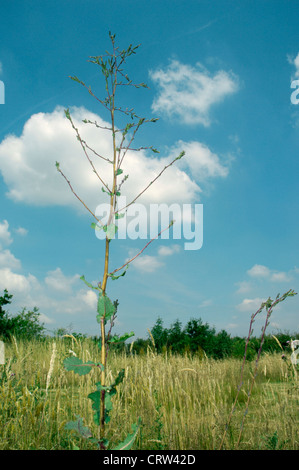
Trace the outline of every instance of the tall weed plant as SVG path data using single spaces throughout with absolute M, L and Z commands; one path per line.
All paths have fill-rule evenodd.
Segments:
M 99 428 L 99 435 L 95 437 L 83 423 L 83 418 L 79 417 L 67 425 L 70 430 L 75 430 L 84 438 L 98 445 L 101 450 L 109 449 L 109 441 L 106 435 L 106 426 L 111 418 L 112 404 L 117 388 L 124 378 L 124 369 L 120 370 L 112 382 L 108 383 L 107 366 L 109 358 L 108 354 L 110 344 L 118 342 L 124 342 L 135 333 L 126 333 L 120 337 L 111 333 L 117 315 L 118 301 L 110 299 L 107 294 L 107 286 L 108 280 L 116 280 L 125 275 L 129 264 L 136 259 L 153 240 L 159 237 L 162 232 L 148 242 L 140 252 L 122 265 L 112 270 L 109 265 L 111 244 L 118 229 L 117 223 L 120 218 L 124 216 L 125 212 L 162 174 L 169 167 L 177 160 L 183 157 L 184 152 L 180 153 L 172 162 L 165 166 L 157 176 L 131 201 L 119 210 L 118 203 L 118 198 L 121 194 L 121 190 L 128 177 L 123 172 L 123 163 L 129 149 L 136 151 L 146 148 L 157 154 L 159 151 L 152 146 L 132 148 L 137 133 L 144 124 L 157 121 L 157 118 L 149 119 L 138 116 L 133 109 L 123 108 L 117 104 L 117 95 L 120 87 L 148 88 L 145 83 L 135 84 L 129 77 L 124 69 L 127 59 L 136 53 L 138 46 L 129 45 L 128 49 L 120 50 L 115 43 L 115 35 L 109 33 L 113 51 L 100 56 L 92 56 L 89 61 L 97 66 L 104 77 L 106 95 L 103 99 L 96 96 L 89 86 L 76 77 L 69 77 L 84 87 L 109 114 L 110 127 L 101 127 L 106 131 L 111 131 L 112 156 L 101 155 L 84 141 L 74 123 L 69 109 L 65 110 L 65 115 L 72 127 L 92 170 L 98 178 L 102 191 L 107 195 L 110 206 L 110 211 L 107 223 L 98 218 L 79 196 L 57 162 L 56 167 L 59 173 L 64 177 L 72 192 L 94 218 L 97 222 L 92 224 L 92 228 L 105 232 L 104 265 L 102 280 L 95 286 L 86 281 L 85 276 L 81 278 L 88 287 L 96 291 L 98 298 L 96 319 L 100 327 L 100 342 L 101 358 L 99 362 L 91 360 L 85 361 L 81 358 L 72 356 L 64 360 L 65 369 L 81 375 L 88 374 L 94 367 L 99 373 L 99 380 L 96 384 L 96 390 L 88 395 L 94 411 L 94 421 Z M 132 429 L 124 441 L 118 444 L 114 449 L 131 449 L 141 423 L 139 419 L 132 425 Z M 91 160 L 95 157 L 111 167 L 111 182 L 103 181 L 101 174 Z M 118 126 L 117 118 L 119 116 L 129 120 L 124 127 Z M 84 120 L 85 124 L 101 128 L 98 123 Z M 169 229 L 173 222 L 168 226 L 161 231 Z

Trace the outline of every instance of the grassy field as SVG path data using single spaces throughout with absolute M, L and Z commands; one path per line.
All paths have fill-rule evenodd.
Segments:
M 135 450 L 143 449 L 190 450 L 202 449 L 211 450 L 219 448 L 237 391 L 240 379 L 241 361 L 230 359 L 216 361 L 205 358 L 158 355 L 149 350 L 146 355 L 140 356 L 111 355 L 109 373 L 112 381 L 120 369 L 125 368 L 125 378 L 114 398 L 114 405 L 108 430 L 111 447 L 131 432 L 131 426 L 140 416 L 143 424 L 134 445 Z M 95 370 L 84 376 L 65 371 L 61 361 L 70 354 L 70 349 L 84 360 L 99 360 L 99 348 L 90 340 L 75 341 L 69 337 L 53 341 L 35 342 L 14 341 L 5 347 L 6 365 L 0 365 L 0 449 L 37 449 L 58 450 L 71 449 L 74 443 L 82 449 L 92 448 L 88 441 L 79 438 L 72 432 L 65 430 L 65 424 L 80 415 L 96 436 L 98 431 L 93 422 L 92 402 L 86 396 L 95 390 L 95 382 L 100 380 Z M 283 361 L 280 355 L 263 355 L 259 365 L 258 374 L 253 389 L 239 449 L 299 449 L 299 409 L 298 380 L 289 366 L 289 361 Z M 236 407 L 224 441 L 223 449 L 236 449 L 241 422 L 246 410 L 247 392 L 254 368 L 254 361 L 246 364 L 244 380 Z

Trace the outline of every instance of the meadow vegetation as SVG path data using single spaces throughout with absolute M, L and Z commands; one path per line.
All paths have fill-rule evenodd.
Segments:
M 107 434 L 112 444 L 118 442 L 130 433 L 132 420 L 141 417 L 142 425 L 132 448 L 136 450 L 146 449 L 189 450 L 219 448 L 237 392 L 240 379 L 241 360 L 232 358 L 218 360 L 199 354 L 175 354 L 166 351 L 158 355 L 152 343 L 142 355 L 131 352 L 111 352 L 107 378 L 111 384 L 115 379 L 121 363 L 125 370 L 125 380 L 113 398 L 114 404 L 111 414 L 111 420 L 107 425 Z M 92 404 L 88 396 L 94 389 L 97 378 L 94 370 L 82 377 L 61 367 L 63 359 L 75 354 L 86 361 L 100 356 L 100 351 L 96 342 L 89 338 L 78 339 L 70 335 L 69 337 L 27 341 L 14 338 L 6 346 L 6 363 L 0 367 L 0 449 L 36 449 L 59 450 L 77 448 L 84 449 L 96 449 L 95 445 L 86 438 L 66 429 L 67 423 L 75 421 L 78 415 L 85 417 L 81 424 L 96 432 Z M 297 375 L 289 360 L 289 352 L 284 361 L 279 353 L 263 353 L 259 363 L 259 371 L 255 381 L 241 441 L 237 447 L 237 440 L 241 421 L 246 411 L 247 394 L 254 370 L 254 361 L 246 361 L 243 380 L 235 410 L 226 433 L 222 449 L 299 449 L 298 421 L 299 417 Z

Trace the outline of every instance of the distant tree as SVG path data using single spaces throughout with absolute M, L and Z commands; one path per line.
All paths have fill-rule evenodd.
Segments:
M 232 357 L 236 358 L 241 359 L 244 357 L 245 350 L 246 338 L 242 338 L 237 336 L 233 338 L 232 339 L 232 352 L 231 350 Z M 252 337 L 248 344 L 247 348 L 246 357 L 247 360 L 251 360 L 255 358 L 256 356 L 256 347 L 255 340 L 254 342 Z
M 76 333 L 78 332 L 72 332 L 71 335 L 72 333 L 72 337 L 73 335 L 75 339 L 79 340 L 83 340 L 87 338 L 87 334 L 85 334 L 80 332 Z
M 58 327 L 60 328 L 55 329 L 53 333 L 56 338 L 62 338 L 63 336 L 68 334 L 68 330 L 67 329 L 63 327 Z
M 188 339 L 189 346 L 191 352 L 196 352 L 200 346 L 208 356 L 213 354 L 214 345 L 215 329 L 210 327 L 206 322 L 204 325 L 201 319 L 191 319 L 187 324 L 184 331 Z
M 3 306 L 6 305 L 10 304 L 12 299 L 13 295 L 8 294 L 8 293 L 7 289 L 4 289 L 4 293 L 0 298 L 0 337 L 5 338 L 6 333 L 8 330 L 8 313 L 4 310 Z
M 3 309 L 3 305 L 11 304 L 12 295 L 8 293 L 7 289 L 4 290 L 4 295 L 0 297 L 0 336 L 4 339 L 10 339 L 10 337 L 14 335 L 15 337 L 28 339 L 39 338 L 41 337 L 44 331 L 44 327 L 43 324 L 40 324 L 40 313 L 38 308 L 34 307 L 32 311 L 23 308 L 21 312 L 16 315 L 11 316 Z
M 213 357 L 217 359 L 222 359 L 222 358 L 231 356 L 232 350 L 232 340 L 230 336 L 225 330 L 221 330 L 214 338 L 213 351 Z
M 181 353 L 185 351 L 188 345 L 188 342 L 183 329 L 182 331 L 182 323 L 178 320 L 176 320 L 167 331 L 168 343 L 169 347 L 173 353 Z
M 2 296 L 0 296 L 0 321 L 5 317 L 6 313 L 6 312 L 3 308 L 3 306 L 11 303 L 11 298 L 12 300 L 13 295 L 8 294 L 8 293 L 7 289 L 4 289 L 4 295 Z
M 163 351 L 163 348 L 167 347 L 168 341 L 168 331 L 163 326 L 163 320 L 159 316 L 154 326 L 151 331 L 151 333 L 154 339 L 156 350 L 159 354 Z
M 127 344 L 128 349 L 135 353 L 139 355 L 145 355 L 149 347 L 152 347 L 152 343 L 151 343 L 150 339 L 136 338 L 138 339 L 134 341 L 132 347 L 128 345 Z

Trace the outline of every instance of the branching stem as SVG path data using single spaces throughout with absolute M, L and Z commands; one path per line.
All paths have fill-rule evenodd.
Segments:
M 88 86 L 76 77 L 69 77 L 85 87 L 92 96 L 109 112 L 111 126 L 101 126 L 95 121 L 84 120 L 83 122 L 93 124 L 98 128 L 111 132 L 112 140 L 113 155 L 111 159 L 101 155 L 90 147 L 81 137 L 79 131 L 75 126 L 68 110 L 64 111 L 75 132 L 76 136 L 93 171 L 103 185 L 102 190 L 110 196 L 110 210 L 107 224 L 103 224 L 76 193 L 70 182 L 59 167 L 59 163 L 55 162 L 57 169 L 66 181 L 74 195 L 88 211 L 101 225 L 106 232 L 105 247 L 104 269 L 102 280 L 96 288 L 85 281 L 87 285 L 99 291 L 97 320 L 100 324 L 101 336 L 101 357 L 100 372 L 101 376 L 100 391 L 90 395 L 95 399 L 96 413 L 96 421 L 99 426 L 99 448 L 105 450 L 107 445 L 105 425 L 109 411 L 105 407 L 105 396 L 110 393 L 106 382 L 107 378 L 106 368 L 110 334 L 116 314 L 117 306 L 117 301 L 112 304 L 106 293 L 108 278 L 139 257 L 148 246 L 173 224 L 173 221 L 155 237 L 150 240 L 139 252 L 122 266 L 109 273 L 109 266 L 110 244 L 112 239 L 110 227 L 114 227 L 113 221 L 116 214 L 117 198 L 120 194 L 119 189 L 129 175 L 122 176 L 122 182 L 117 186 L 117 177 L 123 173 L 121 166 L 129 149 L 136 150 L 147 148 L 158 154 L 158 151 L 152 147 L 131 148 L 137 132 L 145 122 L 156 122 L 156 118 L 148 120 L 140 117 L 131 109 L 123 109 L 115 105 L 117 87 L 123 85 L 147 88 L 144 83 L 134 84 L 124 72 L 121 67 L 129 56 L 133 54 L 139 46 L 129 46 L 127 50 L 120 51 L 115 45 L 115 36 L 109 33 L 113 48 L 113 52 L 102 56 L 91 56 L 90 61 L 100 67 L 105 79 L 106 98 L 103 100 L 98 98 Z M 98 172 L 87 152 L 92 150 L 93 154 L 112 165 L 112 176 L 111 185 L 106 184 Z M 135 202 L 173 163 L 184 155 L 183 151 L 179 156 L 163 168 L 159 174 L 121 211 L 125 209 Z M 122 129 L 118 129 L 116 124 L 115 117 L 116 112 L 120 112 L 133 119 Z M 124 442 L 120 448 L 128 449 L 132 444 L 134 435 L 129 435 L 130 439 Z M 86 366 L 79 361 L 79 366 L 77 370 L 83 374 Z M 116 144 L 116 137 L 118 132 L 122 132 L 119 148 Z M 115 386 L 122 380 L 124 372 L 120 372 L 115 382 Z M 111 324 L 107 337 L 105 329 L 106 323 L 110 318 Z M 118 80 L 119 75 L 128 82 L 124 83 Z M 128 136 L 129 129 L 133 129 L 132 134 Z

